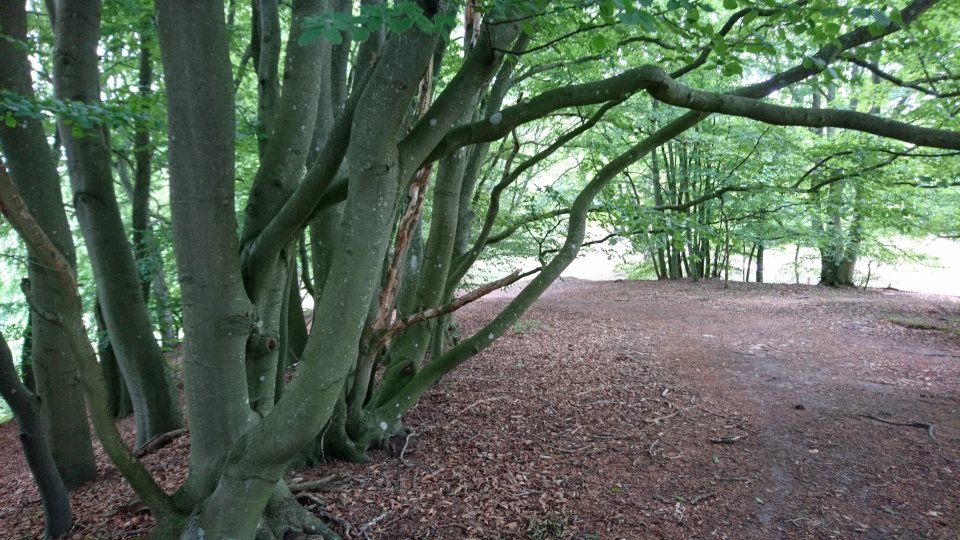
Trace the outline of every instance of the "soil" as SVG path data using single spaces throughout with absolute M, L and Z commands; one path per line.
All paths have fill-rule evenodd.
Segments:
M 406 418 L 412 432 L 362 464 L 331 463 L 289 474 L 293 483 L 337 475 L 324 491 L 300 494 L 301 501 L 347 538 L 516 538 L 549 539 L 721 538 L 738 539 L 815 538 L 960 538 L 960 298 L 877 290 L 832 289 L 806 286 L 705 282 L 592 282 L 569 280 L 555 285 L 503 338 L 437 385 Z M 147 513 L 132 506 L 133 494 L 101 454 L 101 479 L 73 493 L 76 527 L 72 538 L 132 538 L 144 535 L 153 524 Z M 43 512 L 17 443 L 15 423 L 0 425 L 0 540 L 40 537 Z M 173 490 L 184 477 L 189 441 L 184 435 L 144 460 L 166 489 Z M 511 299 L 507 292 L 463 308 L 459 315 L 465 331 L 476 330 Z M 132 418 L 120 423 L 132 440 Z

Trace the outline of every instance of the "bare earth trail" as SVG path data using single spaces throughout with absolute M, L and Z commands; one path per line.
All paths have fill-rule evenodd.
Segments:
M 571 280 L 555 285 L 501 340 L 440 383 L 407 418 L 414 435 L 392 440 L 390 451 L 374 451 L 368 464 L 331 463 L 289 475 L 296 482 L 343 473 L 327 492 L 306 495 L 300 500 L 322 515 L 337 517 L 334 526 L 347 538 L 574 538 L 578 539 L 701 538 L 759 539 L 794 538 L 960 538 L 960 299 L 880 290 L 860 291 L 801 286 L 670 282 L 592 282 Z M 27 472 L 16 468 L 9 423 L 1 427 L 0 540 L 37 530 L 39 507 Z M 88 511 L 74 538 L 132 538 L 151 522 L 145 514 L 115 513 L 105 517 L 102 508 Z M 107 478 L 74 497 L 77 514 L 83 514 L 91 497 L 125 503 L 132 495 L 106 464 Z M 186 466 L 186 437 L 146 459 L 173 482 Z M 502 293 L 465 308 L 460 315 L 465 332 L 476 330 L 510 300 Z M 903 324 L 941 329 L 905 328 Z

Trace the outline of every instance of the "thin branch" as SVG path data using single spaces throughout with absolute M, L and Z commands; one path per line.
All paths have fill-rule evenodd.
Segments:
M 868 70 L 876 76 L 889 82 L 899 87 L 910 88 L 931 96 L 939 98 L 946 98 L 960 96 L 960 91 L 948 92 L 941 92 L 921 86 L 917 81 L 905 81 L 880 69 L 876 64 L 861 60 L 852 56 L 844 58 L 849 62 L 864 68 Z M 929 81 L 932 79 L 928 77 L 924 81 Z
M 573 36 L 588 31 L 614 26 L 616 23 L 605 23 L 605 24 L 583 27 L 550 41 L 536 47 L 523 50 L 508 50 L 496 48 L 491 46 L 491 50 L 505 54 L 516 56 L 520 56 L 541 50 L 550 47 L 555 44 L 564 40 L 568 39 Z
M 542 269 L 538 268 L 524 273 L 517 271 L 505 277 L 482 286 L 471 292 L 457 298 L 443 306 L 422 311 L 396 322 L 388 328 L 382 336 L 380 341 L 384 342 L 408 326 L 453 312 L 474 301 L 496 290 L 507 286 L 525 277 L 540 271 Z

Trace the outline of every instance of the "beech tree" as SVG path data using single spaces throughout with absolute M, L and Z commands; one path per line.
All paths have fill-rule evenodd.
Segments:
M 165 495 L 120 440 L 107 405 L 102 373 L 82 324 L 82 308 L 68 251 L 55 243 L 57 229 L 41 221 L 6 173 L 0 171 L 0 197 L 4 214 L 51 276 L 43 288 L 58 296 L 57 313 L 41 312 L 64 335 L 98 435 L 108 453 L 164 529 L 187 538 L 280 538 L 288 532 L 337 536 L 296 503 L 281 478 L 291 463 L 326 456 L 355 460 L 402 429 L 402 418 L 434 383 L 485 348 L 510 328 L 579 253 L 596 196 L 636 163 L 716 113 L 773 125 L 853 130 L 920 146 L 960 151 L 960 136 L 943 112 L 904 121 L 853 110 L 781 104 L 774 94 L 818 77 L 837 77 L 836 62 L 867 53 L 880 60 L 897 35 L 910 32 L 911 39 L 943 39 L 944 33 L 926 22 L 956 12 L 951 2 L 932 0 L 850 8 L 827 2 L 684 1 L 584 2 L 398 3 L 294 0 L 288 10 L 275 0 L 257 0 L 248 18 L 219 1 L 155 0 L 165 102 L 170 205 L 183 319 L 183 382 L 191 444 L 189 477 L 176 495 Z M 566 217 L 563 245 L 541 253 L 542 264 L 457 296 L 460 284 L 487 246 L 537 218 L 521 219 L 495 231 L 502 196 L 519 178 L 622 110 L 642 110 L 653 100 L 673 112 L 652 127 L 631 130 L 600 159 L 585 162 L 571 206 L 549 214 Z M 64 102 L 96 107 L 102 7 L 97 0 L 55 1 L 55 89 Z M 59 123 L 80 214 L 87 196 L 116 216 L 104 127 L 61 114 Z M 454 340 L 450 314 L 488 291 L 533 275 L 505 309 L 474 334 Z M 239 153 L 236 82 L 249 62 L 257 77 L 255 168 L 238 180 Z M 139 280 L 112 289 L 97 273 L 98 293 L 104 303 L 142 297 Z M 556 137 L 521 155 L 518 135 L 548 123 Z M 299 307 L 303 260 L 315 304 L 309 336 Z M 231 54 L 232 33 L 248 21 L 249 54 Z M 92 259 L 99 225 L 80 218 Z M 760 55 L 769 60 L 766 70 L 751 69 L 746 60 Z M 14 181 L 16 148 L 3 146 Z M 428 191 L 432 192 L 429 225 L 422 220 Z M 506 139 L 505 153 L 490 154 L 491 144 Z M 570 57 L 572 42 L 592 54 Z M 12 110 L 8 124 L 28 121 Z M 109 241 L 129 247 L 124 235 Z M 101 225 L 116 235 L 117 223 Z

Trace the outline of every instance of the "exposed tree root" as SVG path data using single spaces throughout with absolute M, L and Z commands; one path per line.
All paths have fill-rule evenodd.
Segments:
M 929 436 L 934 440 L 938 440 L 935 434 L 935 429 L 933 424 L 920 422 L 897 422 L 883 419 L 870 415 L 861 414 L 860 416 L 891 425 L 922 428 L 926 429 Z

